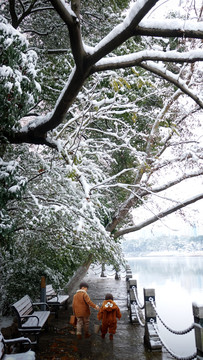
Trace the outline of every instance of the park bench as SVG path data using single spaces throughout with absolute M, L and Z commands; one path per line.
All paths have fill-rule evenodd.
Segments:
M 35 341 L 31 343 L 36 345 L 38 341 L 38 337 L 41 331 L 45 326 L 47 322 L 48 318 L 50 314 L 50 311 L 44 310 L 46 311 L 39 311 L 41 310 L 34 311 L 34 307 L 37 306 L 43 305 L 48 307 L 48 305 L 47 304 L 43 302 L 33 303 L 28 295 L 26 295 L 18 301 L 12 305 L 12 307 L 17 316 L 18 324 L 18 331 L 22 334 L 27 334 L 34 335 L 35 337 Z
M 61 289 L 59 292 L 56 292 L 51 284 L 47 285 L 46 286 L 46 301 L 48 305 L 54 309 L 56 319 L 58 316 L 58 311 L 60 307 L 61 306 L 65 306 L 65 308 L 67 308 L 67 304 L 69 297 L 69 295 L 66 295 L 60 294 Z
M 30 351 L 31 346 L 31 342 L 29 338 L 22 337 L 13 339 L 5 339 L 0 331 L 0 359 L 3 360 L 35 360 L 35 352 L 31 350 Z M 9 352 L 11 347 L 12 346 L 15 345 L 20 345 L 21 347 L 25 345 L 26 347 L 29 346 L 29 348 L 27 351 L 19 353 L 15 353 L 7 354 L 9 348 Z

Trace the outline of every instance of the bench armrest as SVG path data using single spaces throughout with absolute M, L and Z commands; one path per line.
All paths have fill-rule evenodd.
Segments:
M 7 353 L 7 351 L 10 351 L 10 346 L 14 344 L 18 344 L 29 345 L 28 351 L 29 350 L 31 349 L 31 344 L 32 346 L 31 340 L 28 338 L 22 337 L 18 337 L 20 338 L 6 339 L 2 338 L 4 346 L 5 353 Z
M 3 340 L 4 344 L 20 343 L 27 343 L 31 345 L 31 340 L 28 338 L 22 337 L 18 337 L 20 338 L 6 339 L 4 338 Z
M 46 306 L 49 310 L 49 305 L 45 302 L 39 302 L 35 303 L 32 303 L 33 306 L 46 305 Z
M 11 339 L 4 339 L 3 337 L 3 341 L 4 345 L 10 345 L 18 343 L 19 344 L 26 344 L 30 345 L 29 349 L 30 349 L 32 344 L 30 339 L 28 338 L 26 338 L 22 336 L 22 337 Z

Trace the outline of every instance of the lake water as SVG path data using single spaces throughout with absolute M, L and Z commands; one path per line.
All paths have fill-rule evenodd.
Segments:
M 128 257 L 127 260 L 131 268 L 133 274 L 133 278 L 137 280 L 138 292 L 138 297 L 143 304 L 143 288 L 151 288 L 155 289 L 155 295 L 156 307 L 161 318 L 168 327 L 172 329 L 181 331 L 187 329 L 194 321 L 192 307 L 193 302 L 203 306 L 203 257 L 199 256 L 195 257 L 190 256 L 186 257 L 162 256 L 164 257 Z M 174 353 L 179 356 L 188 356 L 196 353 L 194 330 L 187 334 L 183 335 L 176 335 L 168 331 L 158 320 L 157 322 L 159 331 L 164 342 L 170 349 Z

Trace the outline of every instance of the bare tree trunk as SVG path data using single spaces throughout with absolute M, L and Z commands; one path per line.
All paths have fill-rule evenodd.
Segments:
M 79 284 L 85 276 L 86 275 L 89 268 L 92 262 L 92 255 L 90 255 L 85 263 L 80 266 L 76 271 L 72 277 L 69 281 L 67 285 L 67 290 L 69 295 L 73 294 L 79 286 Z

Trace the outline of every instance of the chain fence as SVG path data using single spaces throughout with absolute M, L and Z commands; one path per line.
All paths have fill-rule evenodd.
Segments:
M 170 355 L 174 358 L 178 360 L 192 360 L 196 358 L 197 358 L 197 353 L 196 351 L 193 355 L 185 356 L 180 356 L 174 353 L 166 344 L 163 340 L 157 327 L 154 319 L 152 317 L 150 320 L 151 325 L 152 325 L 155 332 L 158 337 L 161 344 Z M 139 299 L 136 286 L 132 285 L 131 288 L 133 290 L 134 296 L 136 301 L 132 301 L 131 306 L 133 306 L 134 310 L 134 312 L 140 325 L 143 327 L 146 325 L 146 322 L 143 314 L 143 320 L 140 318 L 139 309 L 143 310 L 145 308 L 145 304 L 142 304 Z M 157 310 L 153 297 L 149 297 L 149 301 L 155 312 L 157 317 L 165 328 L 172 333 L 176 335 L 183 335 L 188 333 L 194 329 L 194 322 L 191 326 L 184 330 L 179 331 L 172 329 L 168 326 L 165 323 L 160 316 Z M 131 302 L 130 300 L 128 301 Z
M 158 313 L 158 312 L 155 305 L 154 301 L 152 297 L 150 297 L 149 300 L 155 311 L 157 316 L 158 317 L 160 321 L 167 330 L 174 334 L 179 335 L 183 335 L 188 333 L 192 330 L 194 329 L 194 323 L 189 327 L 186 329 L 181 331 L 177 331 L 170 328 L 165 324 Z
M 134 293 L 135 298 L 140 309 L 144 309 L 145 305 L 146 304 L 141 304 L 140 300 L 139 299 L 137 294 L 136 287 L 134 286 L 132 286 L 132 289 Z
M 196 358 L 197 357 L 197 353 L 196 351 L 193 355 L 184 357 L 180 356 L 179 356 L 176 354 L 171 350 L 169 348 L 165 343 L 161 337 L 157 327 L 155 325 L 154 319 L 151 319 L 150 322 L 152 325 L 157 335 L 158 336 L 161 343 L 169 354 L 174 358 L 180 360 L 191 360 Z

